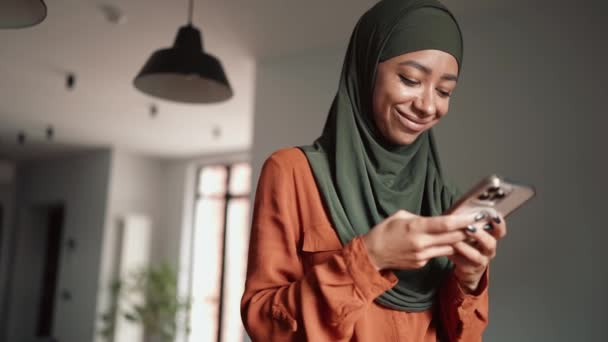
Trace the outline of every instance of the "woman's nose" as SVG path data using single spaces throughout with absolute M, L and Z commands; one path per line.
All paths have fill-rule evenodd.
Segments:
M 436 113 L 436 108 L 434 96 L 432 91 L 425 90 L 415 98 L 417 99 L 414 102 L 416 109 L 420 112 L 419 115 L 423 117 L 434 116 Z

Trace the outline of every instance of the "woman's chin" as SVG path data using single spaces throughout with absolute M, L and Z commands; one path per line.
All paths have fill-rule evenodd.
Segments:
M 395 134 L 394 133 L 391 140 L 394 144 L 401 145 L 409 145 L 415 142 L 418 137 L 422 132 L 415 133 L 403 132 L 399 132 Z

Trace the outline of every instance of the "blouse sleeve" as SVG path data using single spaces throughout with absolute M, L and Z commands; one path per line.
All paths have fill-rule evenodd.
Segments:
M 466 294 L 462 289 L 452 271 L 442 286 L 439 291 L 440 316 L 442 325 L 447 336 L 450 342 L 458 341 L 477 342 L 482 342 L 482 335 L 488 323 L 488 277 L 489 269 L 486 269 L 476 291 L 470 294 Z
M 301 244 L 301 230 L 297 207 L 299 201 L 295 188 L 293 173 L 286 161 L 271 156 L 264 164 L 255 198 L 246 283 L 241 303 L 241 313 L 244 326 L 253 341 L 288 341 L 296 340 L 319 341 L 348 341 L 352 336 L 356 321 L 377 296 L 394 286 L 398 280 L 392 272 L 379 272 L 373 267 L 364 244 L 360 237 L 354 239 L 326 261 L 311 267 L 308 272 L 304 272 L 300 250 Z

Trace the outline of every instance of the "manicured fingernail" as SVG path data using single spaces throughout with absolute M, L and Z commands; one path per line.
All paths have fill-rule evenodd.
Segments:
M 484 213 L 480 213 L 476 215 L 474 219 L 477 222 L 485 219 L 488 216 Z
M 470 225 L 466 227 L 466 230 L 471 233 L 475 233 L 477 229 L 475 226 L 471 225 Z
M 502 223 L 501 222 L 501 220 L 499 216 L 494 216 L 496 217 L 493 217 L 494 222 L 496 222 L 498 224 Z
M 493 225 L 489 223 L 488 223 L 484 225 L 483 228 L 484 230 L 488 231 L 493 229 Z

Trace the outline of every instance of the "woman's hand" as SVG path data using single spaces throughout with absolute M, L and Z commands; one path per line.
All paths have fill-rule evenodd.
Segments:
M 467 228 L 467 234 L 470 242 L 459 241 L 454 244 L 455 254 L 448 257 L 455 263 L 454 274 L 458 280 L 461 287 L 466 293 L 472 293 L 477 290 L 479 283 L 491 260 L 496 256 L 497 242 L 505 236 L 507 232 L 506 223 L 503 217 L 495 212 L 485 214 L 491 217 L 484 221 Z
M 464 249 L 462 245 L 467 236 L 462 228 L 474 224 L 477 213 L 461 215 L 451 215 L 431 217 L 422 217 L 403 210 L 400 210 L 377 225 L 362 237 L 371 259 L 378 270 L 389 269 L 415 269 L 423 267 L 431 259 L 436 257 L 453 255 L 457 245 L 459 250 Z

